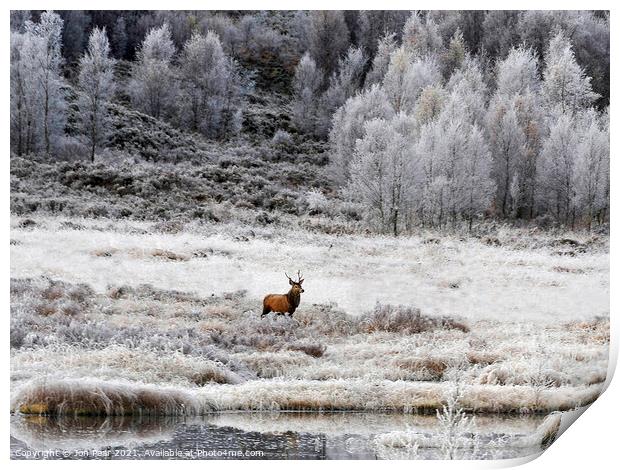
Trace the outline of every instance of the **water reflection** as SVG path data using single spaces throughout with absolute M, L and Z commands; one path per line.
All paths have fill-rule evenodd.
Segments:
M 224 413 L 195 418 L 116 417 L 112 418 L 23 416 L 17 415 L 11 417 L 11 456 L 17 459 L 229 459 L 364 459 L 391 458 L 442 458 L 438 447 L 418 449 L 414 456 L 407 448 L 391 451 L 377 447 L 374 440 L 376 435 L 393 431 L 412 431 L 431 438 L 437 430 L 437 418 L 432 415 L 415 415 L 368 413 Z M 476 431 L 488 436 L 526 436 L 532 434 L 543 420 L 544 416 L 477 416 Z M 493 458 L 508 458 L 526 455 L 537 450 L 508 447 L 493 454 Z

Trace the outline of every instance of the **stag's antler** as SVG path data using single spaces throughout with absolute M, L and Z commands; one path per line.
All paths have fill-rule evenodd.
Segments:
M 292 282 L 300 284 L 303 280 L 302 275 L 301 276 L 299 269 L 297 273 L 298 279 L 299 280 L 295 281 L 285 272 L 285 276 Z

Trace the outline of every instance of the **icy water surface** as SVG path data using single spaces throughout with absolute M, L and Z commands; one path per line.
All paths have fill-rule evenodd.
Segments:
M 414 453 L 406 449 L 389 450 L 377 445 L 375 439 L 377 435 L 393 431 L 415 431 L 427 436 L 435 436 L 439 430 L 436 416 L 356 413 L 222 413 L 199 418 L 61 418 L 16 415 L 11 417 L 11 458 L 16 459 L 325 459 L 442 458 L 441 450 L 436 447 L 418 448 Z M 486 435 L 508 440 L 531 435 L 544 418 L 543 416 L 478 416 L 476 420 L 476 430 Z M 477 458 L 515 458 L 535 453 L 541 449 L 505 446 L 485 450 L 484 442 Z

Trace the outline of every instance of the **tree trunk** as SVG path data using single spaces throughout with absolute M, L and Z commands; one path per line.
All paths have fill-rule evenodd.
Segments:
M 398 209 L 396 209 L 394 210 L 393 219 L 393 234 L 395 237 L 398 236 Z
M 49 92 L 46 86 L 45 93 L 44 116 L 44 133 L 46 153 L 49 157 L 50 151 L 49 125 Z
M 507 163 L 506 173 L 505 184 L 503 196 L 502 207 L 502 216 L 506 218 L 506 208 L 508 199 L 508 195 L 510 182 L 510 177 L 508 171 L 508 165 Z
M 21 107 L 22 106 L 18 107 L 18 112 L 17 129 L 18 137 L 17 152 L 18 156 L 22 156 L 23 154 L 23 133 L 22 114 Z

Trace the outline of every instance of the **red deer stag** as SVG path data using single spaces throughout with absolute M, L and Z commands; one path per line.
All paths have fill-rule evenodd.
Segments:
M 299 271 L 297 272 L 298 280 L 294 281 L 284 272 L 289 281 L 291 288 L 287 294 L 268 294 L 263 301 L 263 311 L 261 318 L 273 311 L 278 315 L 283 315 L 287 313 L 292 317 L 300 302 L 300 294 L 305 291 L 302 287 L 303 279 Z

